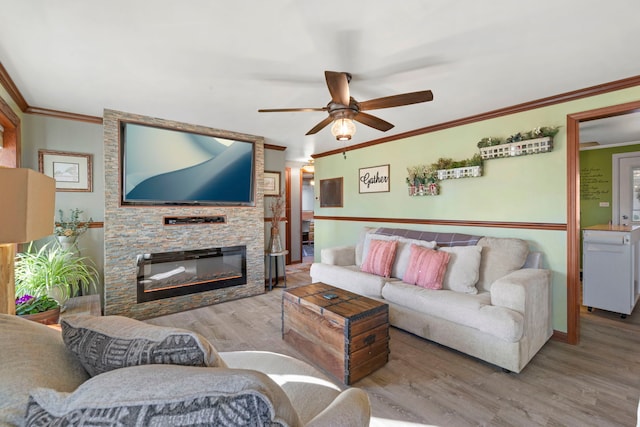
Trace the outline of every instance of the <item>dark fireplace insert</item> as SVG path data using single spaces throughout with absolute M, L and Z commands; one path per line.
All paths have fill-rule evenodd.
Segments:
M 246 257 L 246 246 L 230 246 L 232 247 L 212 248 L 195 250 L 141 254 L 137 255 L 137 299 L 138 303 L 202 292 L 234 286 L 247 284 Z

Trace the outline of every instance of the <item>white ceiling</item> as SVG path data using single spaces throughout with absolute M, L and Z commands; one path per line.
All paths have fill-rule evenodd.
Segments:
M 324 70 L 352 72 L 351 93 L 358 101 L 431 88 L 435 98 L 433 102 L 370 112 L 396 125 L 386 134 L 360 124 L 351 145 L 512 105 L 640 74 L 640 57 L 638 53 L 640 0 L 519 0 L 323 0 L 247 0 L 243 1 L 201 0 L 112 0 L 99 2 L 75 0 L 0 0 L 0 59 L 30 106 L 97 116 L 106 108 L 263 136 L 267 143 L 286 146 L 286 159 L 305 162 L 312 154 L 340 148 L 327 127 L 314 136 L 303 135 L 326 116 L 323 112 L 285 113 L 257 113 L 258 108 L 324 107 L 330 100 L 324 81 Z
M 600 147 L 604 146 L 617 145 L 640 144 L 640 112 L 634 112 L 623 115 L 601 119 L 583 122 L 580 123 L 580 143 L 586 144 L 597 142 Z

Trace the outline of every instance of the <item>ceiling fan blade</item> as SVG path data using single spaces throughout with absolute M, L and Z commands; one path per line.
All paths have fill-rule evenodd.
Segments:
M 350 104 L 350 95 L 349 91 L 347 74 L 342 72 L 325 71 L 325 79 L 333 102 L 347 106 Z
M 425 102 L 433 100 L 433 93 L 429 90 L 396 95 L 374 99 L 362 102 L 359 103 L 360 111 L 388 108 Z
M 259 109 L 258 112 L 309 112 L 324 111 L 328 111 L 328 107 L 323 107 L 321 108 L 291 108 L 269 109 Z
M 353 119 L 368 126 L 372 127 L 381 131 L 387 131 L 394 127 L 394 125 L 386 121 L 372 115 L 360 112 L 354 116 Z
M 325 127 L 333 121 L 333 117 L 329 116 L 323 120 L 306 133 L 306 135 L 311 135 L 316 133 Z

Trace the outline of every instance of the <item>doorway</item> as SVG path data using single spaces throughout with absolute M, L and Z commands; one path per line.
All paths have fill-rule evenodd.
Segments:
M 612 157 L 613 182 L 612 195 L 612 214 L 613 224 L 618 225 L 640 225 L 640 152 L 632 152 L 634 153 L 614 154 Z
M 579 157 L 580 135 L 580 123 L 595 120 L 640 112 L 640 101 L 626 103 L 567 115 L 567 334 L 566 341 L 571 344 L 578 344 L 580 339 L 580 308 L 581 304 L 580 259 L 580 238 L 581 234 L 580 217 L 580 165 Z
M 313 170 L 302 168 L 301 205 L 301 234 L 302 240 L 301 245 L 302 263 L 310 263 L 314 261 L 314 242 L 315 232 L 314 217 L 315 187 L 314 174 Z

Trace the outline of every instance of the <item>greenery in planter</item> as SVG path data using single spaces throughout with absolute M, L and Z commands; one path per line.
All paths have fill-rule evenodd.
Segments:
M 57 301 L 45 295 L 37 297 L 26 294 L 16 299 L 16 315 L 26 315 L 35 314 L 58 308 L 59 306 Z
M 17 254 L 15 266 L 16 297 L 27 295 L 36 297 L 49 296 L 54 298 L 62 305 L 69 298 L 78 294 L 81 289 L 86 294 L 91 288 L 95 290 L 98 277 L 98 273 L 93 262 L 88 257 L 77 257 L 72 251 L 63 249 L 57 242 L 53 241 L 46 244 L 35 252 L 30 244 L 27 252 Z
M 57 236 L 63 236 L 68 237 L 79 236 L 87 230 L 91 221 L 92 223 L 92 218 L 90 218 L 86 221 L 81 221 L 79 217 L 83 211 L 77 208 L 73 209 L 70 209 L 70 218 L 67 220 L 62 209 L 58 210 L 59 217 L 54 228 L 54 234 Z
M 408 175 L 406 179 L 407 184 L 417 186 L 421 184 L 426 185 L 424 184 L 435 183 L 438 181 L 437 171 L 432 166 L 422 165 L 417 165 L 406 168 Z
M 510 136 L 505 139 L 497 137 L 490 137 L 482 138 L 477 144 L 478 149 L 502 144 L 522 141 L 539 138 L 548 137 L 553 138 L 559 131 L 559 126 L 555 127 L 538 127 L 526 132 L 519 132 Z
M 431 165 L 431 168 L 438 170 L 443 170 L 459 168 L 465 167 L 482 166 L 482 158 L 480 154 L 475 154 L 472 158 L 456 161 L 450 158 L 439 158 L 436 162 Z

